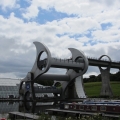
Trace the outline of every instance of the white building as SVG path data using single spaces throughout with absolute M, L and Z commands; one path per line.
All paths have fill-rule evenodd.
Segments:
M 20 79 L 16 79 L 6 78 L 0 78 L 0 98 L 8 98 L 10 94 L 11 95 L 14 95 L 14 97 L 18 97 L 20 95 L 18 93 L 19 89 Z

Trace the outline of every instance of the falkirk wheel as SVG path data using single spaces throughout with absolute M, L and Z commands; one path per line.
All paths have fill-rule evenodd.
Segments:
M 24 106 L 27 111 L 31 112 L 35 111 L 36 106 L 38 102 L 52 102 L 56 103 L 59 101 L 65 100 L 67 99 L 84 98 L 86 97 L 84 91 L 82 83 L 82 75 L 87 71 L 88 67 L 88 60 L 86 56 L 85 56 L 83 52 L 73 48 L 68 48 L 72 54 L 72 55 L 71 59 L 65 59 L 67 60 L 61 59 L 57 59 L 52 57 L 50 52 L 48 48 L 43 44 L 39 42 L 34 42 L 34 45 L 35 43 L 37 53 L 35 62 L 30 72 L 28 72 L 25 78 L 21 80 L 19 89 L 19 93 L 21 101 L 19 105 L 20 107 Z M 48 88 L 44 87 L 40 88 L 39 86 L 38 89 L 35 85 L 38 81 L 39 80 L 54 80 L 54 82 L 53 86 L 47 87 Z M 66 73 L 61 75 L 59 74 L 48 74 L 47 72 L 51 67 L 56 68 L 62 68 L 67 69 L 67 72 Z M 36 95 L 42 93 L 51 93 L 54 95 L 51 97 L 49 96 L 41 98 Z M 57 82 L 61 83 L 61 87 L 60 88 L 56 88 L 55 85 Z M 42 54 L 45 53 L 46 53 L 47 57 L 45 59 L 41 60 Z

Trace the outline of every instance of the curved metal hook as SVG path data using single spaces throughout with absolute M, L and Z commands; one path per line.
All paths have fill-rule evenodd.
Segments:
M 87 71 L 88 67 L 88 63 L 89 65 L 87 57 L 85 56 L 83 52 L 73 48 L 69 48 L 70 52 L 71 50 L 72 56 L 72 60 L 75 61 L 79 58 L 82 58 L 84 63 L 83 70 L 82 70 L 78 72 L 74 71 L 76 70 L 70 69 L 68 70 L 66 74 L 68 74 L 70 77 L 70 81 L 69 82 L 65 81 L 61 82 L 61 83 L 63 87 L 63 96 L 62 94 L 63 98 L 65 96 L 65 92 L 66 92 L 68 86 L 72 83 L 74 83 L 76 77 L 77 79 L 77 77 L 82 75 Z
M 82 71 L 78 73 L 76 73 L 76 77 L 77 77 L 84 74 L 87 70 L 88 68 L 88 63 L 89 65 L 87 57 L 85 56 L 83 52 L 78 50 L 74 48 L 67 48 L 71 51 L 72 55 L 72 60 L 75 61 L 79 58 L 82 58 L 84 63 L 84 66 Z
M 39 42 L 34 42 L 34 43 L 36 47 L 37 52 L 36 55 L 36 59 L 34 64 L 31 70 L 31 73 L 35 74 L 34 75 L 34 79 L 40 75 L 48 71 L 50 67 L 51 63 L 50 59 L 51 61 L 51 54 L 48 48 L 43 44 Z M 46 52 L 47 56 L 47 62 L 46 66 L 44 70 L 40 70 L 38 66 L 38 63 L 40 56 L 43 52 Z

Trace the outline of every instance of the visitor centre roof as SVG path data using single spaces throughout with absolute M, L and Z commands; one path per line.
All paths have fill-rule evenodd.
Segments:
M 16 84 L 20 84 L 20 79 L 16 79 L 8 78 L 0 78 L 0 86 L 16 86 Z

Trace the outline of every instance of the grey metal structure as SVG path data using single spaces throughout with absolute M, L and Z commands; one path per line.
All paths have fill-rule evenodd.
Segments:
M 89 66 L 97 66 L 108 67 L 110 63 L 111 68 L 113 68 L 120 69 L 120 61 L 110 61 L 102 59 L 96 58 L 88 58 L 89 64 Z
M 112 61 L 110 57 L 106 55 L 103 55 L 99 58 L 94 59 L 96 58 L 88 58 L 89 64 L 89 66 L 98 66 L 101 74 L 101 78 L 102 84 L 100 94 L 102 96 L 107 96 L 112 97 L 113 95 L 113 94 L 110 84 L 110 68 L 115 68 L 120 70 L 120 61 Z M 101 59 L 105 56 L 108 57 L 108 60 L 104 59 Z M 102 67 L 106 67 L 106 69 L 102 69 Z
M 83 80 L 82 76 L 80 76 L 76 78 L 75 84 L 76 90 L 78 97 L 79 98 L 87 98 L 87 97 L 84 90 Z
M 103 96 L 107 96 L 112 97 L 113 95 L 113 94 L 110 84 L 110 70 L 111 66 L 112 65 L 110 64 L 109 64 L 106 69 L 102 69 L 102 68 L 100 65 L 99 67 L 101 74 L 102 81 L 102 85 L 100 95 Z M 102 57 L 106 56 L 106 58 L 107 56 L 110 62 L 111 63 L 111 58 L 110 57 L 106 55 L 102 55 L 99 59 L 99 60 L 103 58 Z
M 37 53 L 35 62 L 31 70 L 23 80 L 21 80 L 19 91 L 20 99 L 24 101 L 27 111 L 32 110 L 30 111 L 34 111 L 34 107 L 38 101 L 42 101 L 38 98 L 37 99 L 36 93 L 42 92 L 46 93 L 51 91 L 55 96 L 54 98 L 49 97 L 45 99 L 44 97 L 43 102 L 46 100 L 50 101 L 51 98 L 51 101 L 56 101 L 56 102 L 61 100 L 79 98 L 80 96 L 85 97 L 86 97 L 85 95 L 83 86 L 82 85 L 82 80 L 81 76 L 87 71 L 88 65 L 88 60 L 84 54 L 84 53 L 78 50 L 73 48 L 69 48 L 72 54 L 72 58 L 70 59 L 62 60 L 64 59 L 57 59 L 52 57 L 50 52 L 48 48 L 43 44 L 39 42 L 34 42 L 34 43 L 36 47 Z M 45 89 L 43 91 L 40 89 L 38 90 L 34 89 L 34 85 L 38 79 L 41 80 L 47 79 L 48 80 L 54 80 L 61 83 L 61 88 L 56 88 L 55 86 L 51 86 L 50 89 L 51 90 Z M 67 70 L 66 74 L 62 75 L 50 74 L 45 73 L 51 68 L 49 67 L 58 68 L 63 68 L 67 69 Z M 45 59 L 41 60 L 41 57 L 43 53 L 46 53 L 47 57 Z M 79 87 L 81 87 L 83 88 L 79 89 Z M 80 86 L 78 85 L 79 83 L 80 85 Z M 80 90 L 81 90 L 82 91 L 77 91 Z

